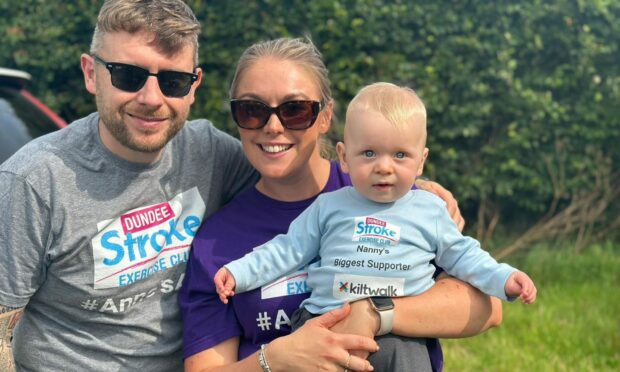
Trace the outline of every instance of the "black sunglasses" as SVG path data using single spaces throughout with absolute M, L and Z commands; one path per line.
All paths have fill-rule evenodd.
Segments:
M 231 110 L 233 118 L 239 127 L 246 129 L 259 129 L 265 126 L 268 122 L 272 114 L 276 114 L 283 127 L 290 130 L 303 130 L 312 126 L 322 108 L 321 103 L 317 101 L 305 100 L 287 101 L 276 107 L 271 107 L 262 102 L 254 100 L 235 100 L 230 101 Z
M 95 61 L 105 66 L 110 73 L 111 77 L 111 82 L 114 87 L 127 92 L 138 92 L 144 85 L 149 76 L 153 76 L 157 77 L 159 86 L 163 94 L 168 97 L 181 97 L 186 96 L 189 92 L 193 83 L 198 79 L 198 75 L 192 73 L 166 70 L 160 71 L 156 74 L 137 66 L 128 64 L 107 62 L 95 54 L 92 55 Z

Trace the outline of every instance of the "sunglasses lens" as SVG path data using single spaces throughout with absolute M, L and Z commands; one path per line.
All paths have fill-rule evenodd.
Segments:
M 309 128 L 314 122 L 318 113 L 318 102 L 310 101 L 289 101 L 291 102 L 286 102 L 279 106 L 279 115 L 284 126 L 289 129 L 298 130 Z
M 234 100 L 230 102 L 233 118 L 239 127 L 246 129 L 259 129 L 266 125 L 271 115 L 275 112 L 284 127 L 291 130 L 302 130 L 311 127 L 315 121 L 320 110 L 320 103 L 316 101 L 291 101 L 285 102 L 276 108 L 272 108 L 259 101 L 251 100 Z
M 138 67 L 124 64 L 111 64 L 112 66 L 110 70 L 112 81 L 112 85 L 117 88 L 129 92 L 136 92 L 142 88 L 148 77 L 148 71 Z
M 257 101 L 245 100 L 239 101 L 231 101 L 231 109 L 234 121 L 242 128 L 247 129 L 256 129 L 260 128 L 266 124 L 267 120 L 271 113 L 269 107 L 262 103 Z
M 187 73 L 172 71 L 161 71 L 158 75 L 158 82 L 161 89 L 164 95 L 171 97 L 181 97 L 187 95 L 189 91 L 194 80 L 193 75 Z

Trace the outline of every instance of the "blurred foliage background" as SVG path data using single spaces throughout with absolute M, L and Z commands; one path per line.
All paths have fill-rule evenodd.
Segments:
M 618 241 L 620 226 L 620 49 L 620 3 L 616 0 L 582 0 L 478 1 L 455 0 L 395 1 L 377 0 L 204 1 L 192 0 L 187 2 L 203 24 L 200 58 L 204 76 L 191 117 L 207 117 L 223 130 L 236 134 L 227 106 L 227 92 L 237 58 L 253 42 L 284 36 L 309 36 L 321 51 L 329 68 L 338 116 L 341 122 L 347 102 L 365 84 L 377 81 L 389 81 L 414 87 L 426 103 L 429 114 L 429 159 L 425 174 L 454 192 L 468 221 L 469 233 L 478 237 L 500 258 L 540 240 L 571 242 L 577 251 L 596 240 Z M 69 122 L 95 110 L 94 99 L 84 90 L 78 56 L 88 50 L 97 13 L 102 1 L 86 0 L 0 0 L 0 66 L 25 70 L 34 76 L 29 88 Z M 341 128 L 337 120 L 330 136 L 334 140 L 340 138 Z

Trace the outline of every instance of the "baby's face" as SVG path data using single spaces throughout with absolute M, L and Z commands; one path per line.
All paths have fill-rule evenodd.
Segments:
M 424 130 L 422 125 L 409 124 L 398 127 L 389 122 L 384 116 L 374 111 L 361 109 L 349 112 L 346 120 L 345 141 L 344 146 L 339 143 L 338 150 L 343 170 L 350 174 L 353 185 L 359 193 L 376 202 L 386 203 L 394 201 L 403 196 L 411 189 L 417 176 L 422 174 L 423 167 L 428 151 L 424 146 Z

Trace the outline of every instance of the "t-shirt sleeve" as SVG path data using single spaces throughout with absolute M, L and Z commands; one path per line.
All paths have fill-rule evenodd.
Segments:
M 243 257 L 224 265 L 233 275 L 236 281 L 236 290 L 241 293 L 258 288 L 312 261 L 319 253 L 321 236 L 319 222 L 319 211 L 320 199 L 317 199 L 292 222 L 287 233 L 279 235 L 248 253 Z
M 221 302 L 216 292 L 213 282 L 213 277 L 217 268 L 223 264 L 220 259 L 212 255 L 214 240 L 204 238 L 207 234 L 206 229 L 201 229 L 198 235 L 194 240 L 191 249 L 183 284 L 179 292 L 179 300 L 183 321 L 183 353 L 185 358 L 215 346 L 224 341 L 241 335 L 242 331 L 231 303 L 227 306 Z
M 449 274 L 469 283 L 485 293 L 502 299 L 507 300 L 504 288 L 507 279 L 516 269 L 504 263 L 499 263 L 486 251 L 481 248 L 479 242 L 475 239 L 461 234 L 456 225 L 451 219 L 446 209 L 441 206 L 436 206 L 436 234 L 437 244 L 436 263 Z
M 258 181 L 259 175 L 258 173 L 249 162 L 243 151 L 241 144 L 237 139 L 227 134 L 217 130 L 216 133 L 221 150 L 219 151 L 220 155 L 225 156 L 225 168 L 223 171 L 225 184 L 223 190 L 225 194 L 224 201 L 227 202 L 242 191 L 249 187 L 254 185 Z
M 46 274 L 45 253 L 50 233 L 50 209 L 26 180 L 10 172 L 0 170 L 0 274 L 0 305 L 12 307 L 21 307 L 26 305 L 31 297 L 37 290 L 43 281 Z

